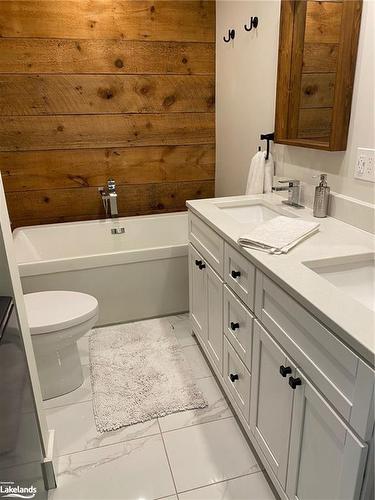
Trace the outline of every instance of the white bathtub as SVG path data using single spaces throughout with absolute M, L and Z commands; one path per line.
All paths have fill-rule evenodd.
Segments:
M 142 216 L 81 222 L 53 224 L 20 228 L 16 229 L 13 234 L 17 259 L 23 287 L 25 293 L 46 290 L 71 290 L 89 293 L 98 298 L 100 310 L 99 325 L 110 324 L 188 311 L 188 232 L 187 213 L 173 213 L 151 216 Z M 124 234 L 112 234 L 111 229 L 125 228 Z

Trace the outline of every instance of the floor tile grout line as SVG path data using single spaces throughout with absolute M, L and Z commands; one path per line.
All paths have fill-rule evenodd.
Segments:
M 210 420 L 206 422 L 199 422 L 195 424 L 188 425 L 165 431 L 162 430 L 160 424 L 158 416 L 152 420 L 156 420 L 158 424 L 159 431 L 154 433 L 141 436 L 130 439 L 122 439 L 119 441 L 115 442 L 83 449 L 84 450 L 79 450 L 60 454 L 57 456 L 62 457 L 67 456 L 87 451 L 97 449 L 101 449 L 110 446 L 123 443 L 134 441 L 140 439 L 144 439 L 155 436 L 159 435 L 167 434 L 172 432 L 186 429 L 197 426 L 216 422 L 229 419 L 235 417 L 232 415 L 226 417 L 220 418 L 214 420 Z
M 77 451 L 58 455 L 58 458 L 64 457 L 81 453 L 94 450 L 102 449 L 106 448 L 110 446 L 113 446 L 121 444 L 130 443 L 138 440 L 151 438 L 157 436 L 161 436 L 160 425 L 159 427 L 159 431 L 148 435 L 136 437 L 131 439 L 122 440 L 114 443 L 110 443 L 95 447 L 91 448 L 89 448 Z
M 167 434 L 173 432 L 182 430 L 197 426 L 216 422 L 229 419 L 234 418 L 234 414 L 229 416 L 220 418 L 216 418 L 212 420 L 209 420 L 205 422 L 199 422 L 194 424 L 186 425 L 182 427 L 178 427 L 174 429 L 171 429 L 163 431 L 161 428 L 160 423 L 159 424 L 161 431 L 162 434 Z
M 197 486 L 197 487 L 186 490 L 179 491 L 178 494 L 182 494 L 187 493 L 201 489 L 210 487 L 211 486 L 221 484 L 230 481 L 238 479 L 243 477 L 252 476 L 255 474 L 260 474 L 264 475 L 262 470 L 257 470 L 259 471 L 256 471 L 240 475 L 232 477 L 215 482 L 210 483 L 205 485 Z
M 163 435 L 159 421 L 158 417 L 157 419 L 157 421 L 159 428 L 161 437 L 163 445 L 167 460 L 169 468 L 174 486 L 175 490 L 175 494 L 178 496 L 177 488 L 171 465 L 169 456 L 167 450 Z

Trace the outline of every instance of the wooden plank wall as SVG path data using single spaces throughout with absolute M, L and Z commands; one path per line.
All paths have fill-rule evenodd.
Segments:
M 105 216 L 97 189 L 111 177 L 117 181 L 120 215 L 134 215 L 184 210 L 186 199 L 214 196 L 214 144 L 215 140 L 214 89 L 215 48 L 215 2 L 210 0 L 1 0 L 0 5 L 0 164 L 13 226 L 91 219 Z

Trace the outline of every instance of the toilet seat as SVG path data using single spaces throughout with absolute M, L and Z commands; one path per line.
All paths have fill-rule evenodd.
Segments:
M 26 309 L 31 335 L 44 334 L 54 332 L 78 325 L 87 321 L 94 317 L 98 314 L 98 301 L 93 297 L 85 293 L 70 291 L 43 291 L 24 295 Z

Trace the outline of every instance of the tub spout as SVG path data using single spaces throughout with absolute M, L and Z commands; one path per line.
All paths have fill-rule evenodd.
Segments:
M 107 190 L 102 187 L 98 188 L 99 192 L 101 196 L 106 215 L 106 217 L 111 217 L 113 218 L 118 217 L 117 195 L 116 190 L 116 185 L 114 179 L 109 179 L 107 183 Z
M 117 197 L 117 193 L 113 192 L 110 192 L 109 195 L 109 209 L 111 217 L 118 217 Z

